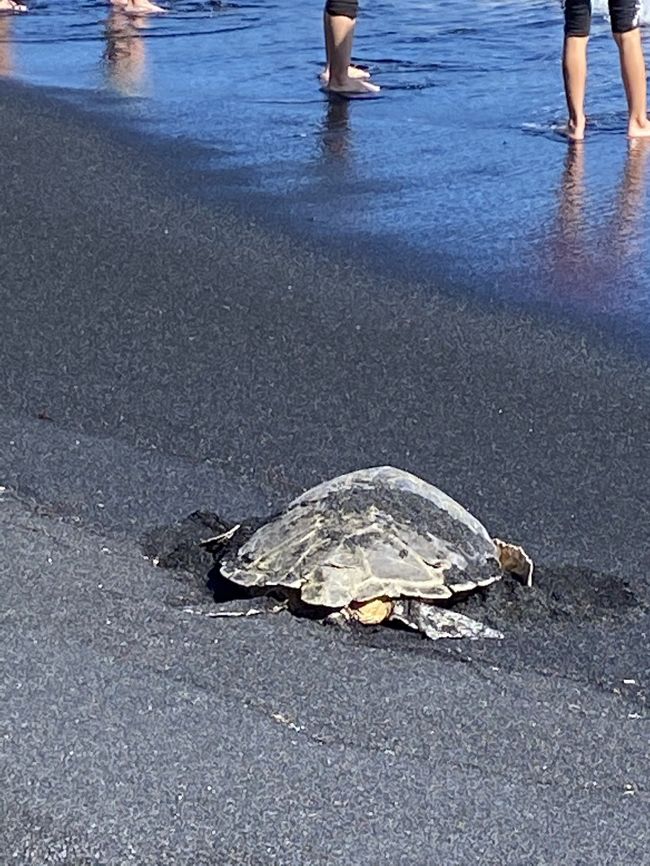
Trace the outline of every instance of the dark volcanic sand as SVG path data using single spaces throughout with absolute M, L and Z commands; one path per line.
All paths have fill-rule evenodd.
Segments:
M 0 561 L 3 673 L 0 848 L 13 863 L 264 864 L 650 864 L 647 709 L 649 601 L 648 479 L 650 424 L 647 365 L 610 343 L 519 313 L 476 308 L 427 286 L 392 277 L 295 240 L 246 216 L 247 204 L 201 204 L 170 164 L 39 94 L 3 83 L 0 87 L 0 310 L 0 484 L 9 488 L 0 501 Z M 507 632 L 504 642 L 435 644 L 387 628 L 344 634 L 285 614 L 246 620 L 210 619 L 213 602 L 199 579 L 149 566 L 137 545 L 143 531 L 206 507 L 230 519 L 267 512 L 304 487 L 340 471 L 387 462 L 417 472 L 462 501 L 496 534 L 525 544 L 538 563 L 538 586 L 530 593 L 509 582 L 467 602 L 468 609 Z

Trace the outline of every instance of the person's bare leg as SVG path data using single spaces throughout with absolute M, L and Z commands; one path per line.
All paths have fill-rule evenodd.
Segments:
M 332 51 L 331 38 L 331 33 L 326 20 L 328 13 L 324 12 L 324 26 L 326 54 L 326 65 L 319 76 L 322 83 L 326 85 L 329 81 L 330 73 L 330 56 Z M 348 74 L 350 78 L 370 79 L 370 74 L 366 71 L 351 64 L 348 67 Z
M 322 84 L 327 85 L 330 77 L 330 58 L 332 51 L 332 41 L 331 30 L 327 22 L 328 13 L 324 12 L 324 19 L 325 46 L 326 50 L 326 64 L 319 76 Z M 351 64 L 348 67 L 348 76 L 351 78 L 357 78 L 366 80 L 370 78 L 370 73 Z
M 628 105 L 628 135 L 633 138 L 650 136 L 650 122 L 647 115 L 646 72 L 640 30 L 637 28 L 624 33 L 614 34 L 614 38 L 618 47 L 620 56 L 621 72 Z
M 588 37 L 582 36 L 565 36 L 562 62 L 565 93 L 569 117 L 567 125 L 567 135 L 571 140 L 578 141 L 583 140 L 585 128 L 585 117 L 584 108 L 587 74 L 587 51 Z
M 354 92 L 358 93 L 377 92 L 381 89 L 365 79 L 351 76 L 349 72 L 351 54 L 355 23 L 354 19 L 341 15 L 330 15 L 326 12 L 324 16 L 325 41 L 329 74 L 328 89 L 334 92 Z

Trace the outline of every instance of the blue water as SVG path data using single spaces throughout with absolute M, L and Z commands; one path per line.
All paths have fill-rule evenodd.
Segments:
M 242 168 L 249 188 L 281 195 L 295 219 L 331 235 L 354 233 L 389 242 L 396 255 L 416 252 L 436 263 L 432 284 L 443 276 L 492 300 L 553 309 L 556 313 L 612 323 L 622 332 L 650 334 L 649 232 L 645 223 L 649 146 L 628 144 L 625 134 L 625 107 L 616 54 L 602 2 L 595 2 L 588 91 L 589 135 L 585 148 L 571 149 L 553 129 L 565 116 L 559 61 L 563 17 L 557 0 L 466 0 L 461 4 L 434 0 L 366 1 L 359 20 L 354 56 L 383 88 L 382 99 L 362 102 L 330 100 L 319 91 L 317 77 L 322 58 L 321 4 L 294 4 L 286 1 L 214 4 L 171 0 L 168 15 L 130 21 L 101 2 L 53 0 L 31 3 L 29 15 L 0 18 L 0 72 L 22 80 L 102 94 L 101 108 L 144 130 L 195 139 L 207 148 L 213 168 Z

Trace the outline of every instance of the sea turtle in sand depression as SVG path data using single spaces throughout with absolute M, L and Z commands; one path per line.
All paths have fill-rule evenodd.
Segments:
M 258 596 L 265 594 L 284 597 L 289 607 L 312 608 L 334 623 L 355 620 L 366 625 L 395 621 L 433 637 L 502 637 L 498 632 L 444 606 L 450 599 L 496 582 L 506 571 L 519 576 L 528 586 L 532 585 L 533 564 L 522 548 L 491 537 L 480 521 L 444 492 L 410 473 L 388 466 L 359 470 L 319 484 L 292 501 L 287 508 L 258 527 L 248 538 L 240 525 L 202 542 L 215 558 L 221 576 Z M 247 612 L 257 612 L 253 605 Z

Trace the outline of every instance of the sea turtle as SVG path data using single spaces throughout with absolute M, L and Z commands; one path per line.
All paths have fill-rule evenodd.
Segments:
M 356 620 L 367 625 L 396 620 L 431 637 L 500 637 L 499 633 L 444 606 L 451 598 L 498 581 L 506 570 L 518 575 L 531 586 L 533 563 L 521 548 L 492 538 L 482 524 L 450 496 L 414 475 L 389 465 L 359 470 L 319 484 L 292 501 L 286 509 L 257 528 L 245 541 L 240 525 L 202 542 L 213 554 L 223 577 L 256 593 L 282 594 L 292 602 L 322 610 L 330 621 Z

